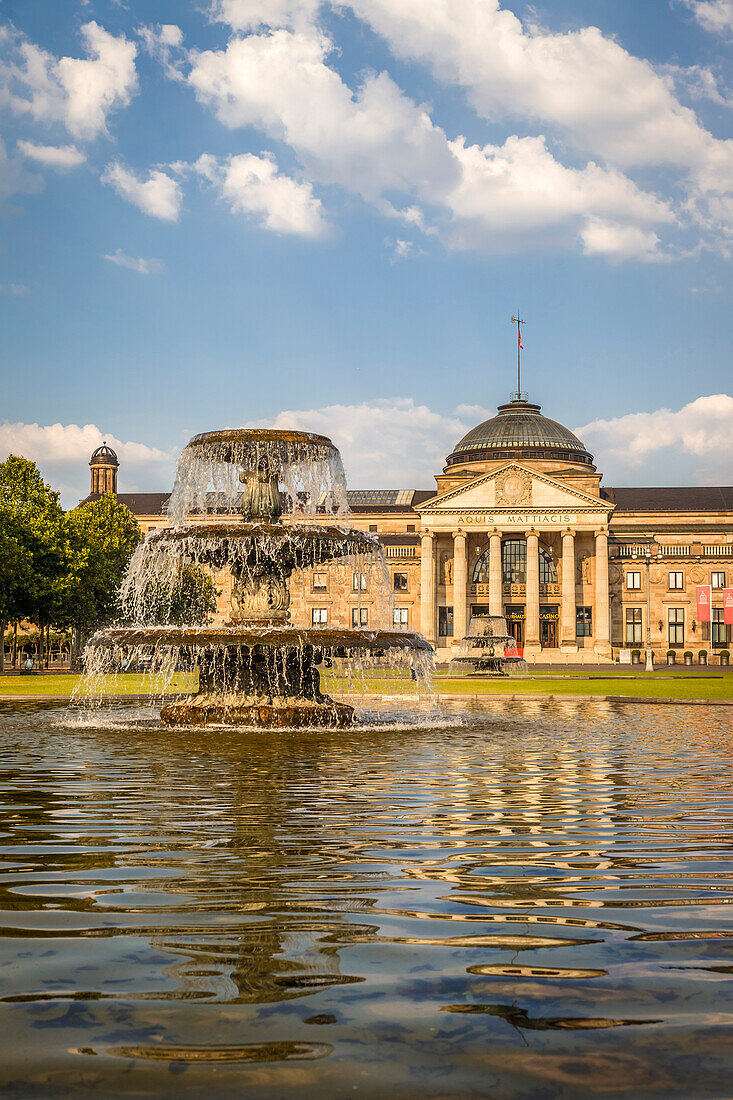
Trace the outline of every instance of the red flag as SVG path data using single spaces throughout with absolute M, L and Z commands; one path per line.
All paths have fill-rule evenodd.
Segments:
M 519 321 L 518 323 L 518 343 L 520 350 L 524 350 L 522 341 L 521 330 L 521 326 Z
M 699 623 L 707 622 L 711 622 L 711 585 L 696 585 L 697 609 L 697 618 Z
M 729 625 L 733 625 L 733 588 L 726 588 L 723 591 L 724 624 Z

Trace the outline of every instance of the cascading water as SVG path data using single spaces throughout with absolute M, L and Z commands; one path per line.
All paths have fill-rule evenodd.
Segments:
M 386 562 L 377 537 L 347 526 L 346 482 L 339 453 L 328 438 L 304 432 L 238 429 L 197 435 L 182 452 L 169 508 L 172 527 L 150 532 L 132 558 L 120 592 L 127 624 L 99 631 L 87 645 L 83 691 L 92 696 L 105 675 L 142 660 L 160 693 L 166 692 L 181 666 L 198 668 L 198 692 L 162 707 L 161 719 L 169 725 L 316 726 L 350 726 L 354 709 L 322 691 L 319 665 L 327 664 L 331 680 L 347 691 L 370 670 L 388 676 L 400 673 L 425 682 L 432 668 L 433 649 L 420 634 L 394 631 L 295 626 L 291 622 L 291 577 L 322 565 L 345 576 L 374 576 L 384 595 L 382 612 L 389 608 Z M 172 625 L 158 596 L 189 565 L 231 575 L 229 621 L 221 627 Z M 331 524 L 312 522 L 326 515 Z

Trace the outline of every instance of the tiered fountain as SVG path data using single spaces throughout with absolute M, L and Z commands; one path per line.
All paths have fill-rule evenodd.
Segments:
M 469 623 L 467 635 L 462 639 L 459 654 L 451 660 L 461 663 L 473 663 L 475 671 L 487 672 L 497 675 L 508 675 L 510 670 L 526 669 L 526 663 L 518 651 L 515 638 L 508 633 L 506 619 L 501 616 L 472 616 Z
M 168 725 L 231 725 L 257 727 L 349 726 L 355 709 L 322 693 L 317 665 L 325 661 L 403 669 L 425 680 L 432 665 L 433 649 L 420 634 L 385 630 L 355 630 L 290 625 L 290 580 L 294 573 L 338 561 L 359 573 L 375 565 L 386 573 L 383 554 L 377 537 L 347 526 L 346 486 L 339 453 L 328 438 L 306 432 L 240 429 L 206 433 L 194 437 L 182 453 L 168 510 L 173 526 L 150 532 L 132 558 L 120 595 L 134 625 L 110 627 L 95 634 L 87 647 L 87 683 L 130 662 L 131 655 L 142 656 L 166 689 L 182 662 L 198 666 L 198 692 L 162 707 L 161 718 Z M 232 585 L 229 618 L 223 627 L 175 626 L 151 620 L 151 591 L 167 586 L 188 564 L 231 573 Z M 307 523 L 308 513 L 331 512 L 334 524 Z

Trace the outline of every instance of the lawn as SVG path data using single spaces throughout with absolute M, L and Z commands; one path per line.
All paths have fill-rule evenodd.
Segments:
M 631 696 L 641 698 L 712 699 L 733 700 L 733 674 L 714 668 L 682 672 L 664 668 L 653 674 L 640 673 L 632 679 L 628 668 L 614 668 L 602 673 L 571 670 L 540 672 L 501 678 L 437 675 L 433 682 L 438 694 L 485 695 L 566 695 Z M 25 697 L 70 696 L 79 679 L 78 675 L 69 673 L 52 673 L 47 675 L 23 676 L 0 676 L 0 696 Z M 143 674 L 125 674 L 116 678 L 108 677 L 104 686 L 106 692 L 118 695 L 148 695 L 156 686 L 150 676 Z M 363 691 L 387 694 L 415 691 L 415 684 L 393 675 L 368 676 L 363 677 Z M 187 692 L 195 689 L 195 676 L 181 672 L 174 678 L 170 692 Z M 337 693 L 347 690 L 343 679 L 325 673 L 322 680 L 323 690 Z

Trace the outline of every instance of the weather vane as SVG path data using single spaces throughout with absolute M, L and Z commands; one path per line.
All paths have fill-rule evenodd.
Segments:
M 521 351 L 524 350 L 522 342 L 521 325 L 526 322 L 518 316 L 512 315 L 511 322 L 517 324 L 517 391 L 515 396 L 517 400 L 522 400 L 521 383 Z

